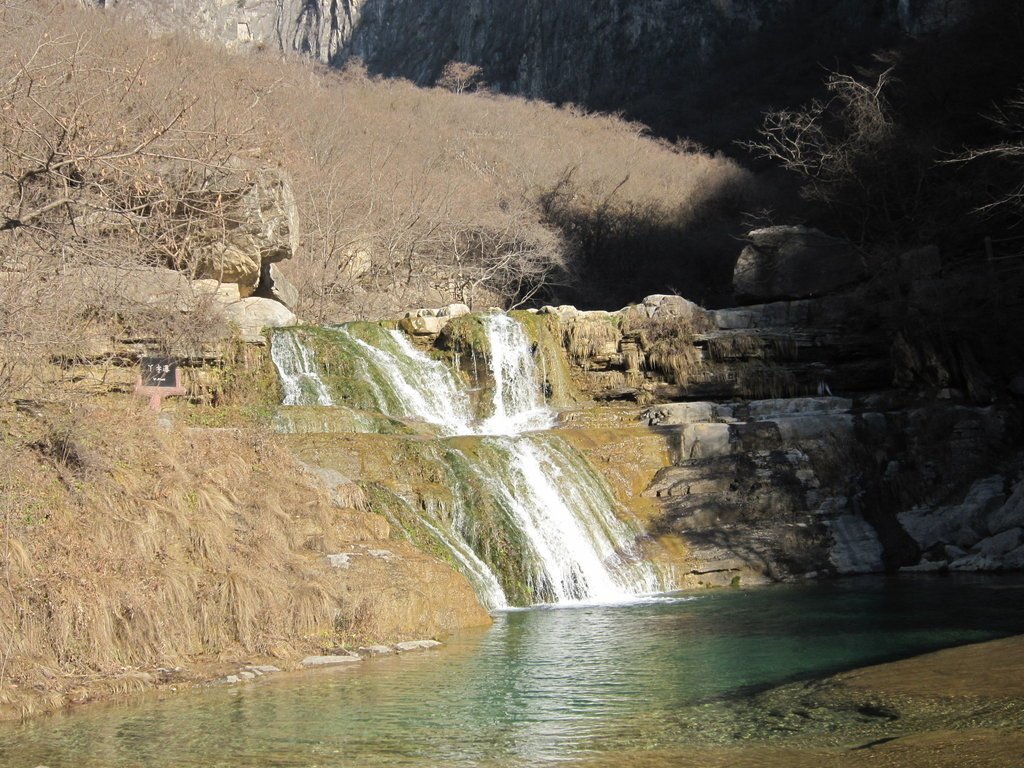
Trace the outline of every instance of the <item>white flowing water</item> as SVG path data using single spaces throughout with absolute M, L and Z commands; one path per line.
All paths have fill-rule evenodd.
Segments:
M 474 432 L 478 434 L 518 435 L 524 432 L 547 429 L 554 425 L 554 414 L 542 398 L 543 382 L 536 367 L 530 341 L 519 323 L 505 314 L 489 314 L 481 318 L 487 337 L 490 353 L 490 369 L 495 384 L 492 397 L 492 413 Z
M 321 378 L 311 349 L 302 343 L 301 339 L 293 332 L 275 332 L 271 338 L 271 357 L 278 371 L 284 393 L 282 404 L 287 406 L 300 405 L 313 405 L 330 406 L 334 404 L 328 389 Z
M 609 603 L 625 602 L 636 596 L 658 591 L 661 586 L 655 569 L 636 555 L 635 533 L 613 514 L 616 502 L 605 482 L 589 466 L 584 458 L 558 437 L 550 434 L 514 436 L 494 436 L 484 439 L 490 450 L 482 452 L 474 470 L 524 535 L 533 555 L 532 592 L 545 601 Z
M 375 396 L 377 409 L 386 415 L 414 419 L 435 425 L 444 436 L 482 436 L 484 447 L 474 459 L 464 454 L 466 464 L 521 535 L 531 565 L 530 592 L 542 602 L 619 603 L 663 588 L 655 569 L 637 554 L 636 531 L 613 514 L 617 503 L 606 483 L 569 444 L 549 432 L 556 416 L 543 400 L 543 380 L 537 369 L 530 340 L 520 324 L 505 314 L 482 316 L 489 354 L 489 367 L 494 383 L 486 418 L 474 420 L 469 396 L 448 367 L 415 348 L 401 332 L 391 331 L 372 338 L 373 343 L 354 337 L 343 327 L 338 329 L 354 346 Z M 420 519 L 459 564 L 489 608 L 508 605 L 498 577 L 460 531 L 462 526 L 442 523 L 436 514 L 431 521 Z M 298 357 L 308 371 L 312 358 L 292 351 L 286 360 Z
M 354 342 L 365 352 L 365 358 L 377 374 L 369 377 L 370 381 L 381 380 L 386 382 L 397 397 L 404 413 L 388 413 L 386 399 L 378 403 L 383 413 L 393 416 L 405 416 L 441 427 L 446 435 L 470 434 L 471 410 L 469 398 L 458 385 L 452 371 L 440 361 L 434 360 L 413 346 L 402 332 L 392 330 L 387 332 L 390 341 L 384 346 L 374 346 L 361 339 L 353 338 Z M 341 327 L 340 333 L 349 333 Z

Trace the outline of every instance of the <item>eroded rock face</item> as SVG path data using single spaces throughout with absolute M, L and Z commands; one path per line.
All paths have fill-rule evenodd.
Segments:
M 192 269 L 197 278 L 217 280 L 222 283 L 236 283 L 243 298 L 253 295 L 259 285 L 263 270 L 273 263 L 290 259 L 299 248 L 299 215 L 289 180 L 283 173 L 271 168 L 248 168 L 240 164 L 237 168 L 223 172 L 213 172 L 188 190 L 189 196 L 196 199 L 224 201 L 217 209 L 220 214 L 206 221 L 198 217 L 191 222 L 193 230 L 186 242 L 180 258 L 183 264 Z M 186 187 L 192 180 L 174 181 L 178 171 L 171 169 L 165 172 L 172 182 Z

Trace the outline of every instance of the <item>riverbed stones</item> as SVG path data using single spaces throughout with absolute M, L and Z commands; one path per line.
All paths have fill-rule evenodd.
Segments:
M 305 668 L 310 668 L 330 666 L 343 665 L 361 661 L 361 656 L 349 654 L 343 655 L 334 655 L 324 655 L 308 656 L 301 661 L 300 665 Z

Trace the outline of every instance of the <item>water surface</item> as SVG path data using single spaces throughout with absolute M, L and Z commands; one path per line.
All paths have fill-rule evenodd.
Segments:
M 709 705 L 719 713 L 748 706 L 757 691 L 789 681 L 818 678 L 845 669 L 1024 631 L 1024 579 L 985 577 L 875 578 L 709 592 L 619 606 L 540 608 L 499 613 L 491 630 L 453 637 L 442 650 L 370 660 L 354 668 L 283 676 L 249 685 L 216 688 L 95 707 L 0 729 L 0 765 L 110 767 L 161 766 L 530 766 L 599 759 L 621 752 L 643 753 L 728 743 L 736 733 L 699 725 Z M 761 739 L 755 724 L 742 738 Z

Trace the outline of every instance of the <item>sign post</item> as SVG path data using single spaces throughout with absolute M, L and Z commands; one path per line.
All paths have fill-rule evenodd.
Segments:
M 158 413 L 161 409 L 161 401 L 166 396 L 185 395 L 185 390 L 181 383 L 181 375 L 177 363 L 173 358 L 163 357 L 142 357 L 140 373 L 135 390 L 136 394 L 149 398 L 149 407 Z

